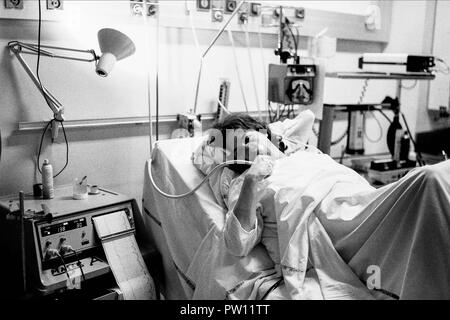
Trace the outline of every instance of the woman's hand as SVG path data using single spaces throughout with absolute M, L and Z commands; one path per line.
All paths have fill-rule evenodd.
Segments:
M 245 147 L 249 153 L 249 160 L 252 161 L 259 155 L 269 156 L 276 159 L 283 157 L 284 155 L 267 137 L 266 135 L 256 131 L 249 131 L 246 135 L 245 142 L 246 140 Z
M 262 181 L 265 178 L 271 175 L 272 174 L 274 162 L 273 161 L 270 156 L 257 156 L 254 161 L 252 165 L 248 171 L 246 177 L 256 182 Z

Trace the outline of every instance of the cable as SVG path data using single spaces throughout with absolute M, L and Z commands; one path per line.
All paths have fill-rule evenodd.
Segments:
M 407 131 L 412 143 L 413 143 L 414 148 L 417 155 L 417 160 L 419 164 L 419 166 L 421 166 L 425 165 L 425 162 L 423 160 L 421 153 L 417 148 L 417 146 L 414 138 L 413 137 L 411 132 L 407 121 L 405 116 L 401 111 L 400 113 L 401 115 L 404 123 L 406 127 Z
M 156 191 L 161 195 L 167 198 L 172 199 L 179 199 L 187 197 L 195 193 L 218 169 L 234 164 L 249 165 L 250 167 L 253 163 L 252 161 L 238 160 L 230 160 L 218 165 L 211 170 L 199 184 L 190 191 L 183 194 L 175 195 L 166 193 L 159 188 L 156 184 L 153 177 L 151 167 L 152 161 L 151 159 L 150 164 L 149 177 L 152 184 Z M 315 150 L 319 155 L 324 153 L 316 147 L 299 141 L 295 141 L 291 139 L 283 137 L 283 139 L 292 143 L 299 145 L 294 151 L 290 152 L 290 154 L 294 153 L 304 148 L 304 150 L 311 149 Z
M 64 267 L 65 272 L 69 280 L 70 280 L 70 276 L 67 270 L 66 264 L 62 256 L 57 252 L 56 254 L 60 259 Z
M 377 123 L 379 128 L 379 135 L 377 139 L 373 139 L 369 137 L 366 130 L 364 128 L 364 134 L 367 140 L 372 143 L 377 143 L 381 141 L 383 137 L 383 128 L 378 118 L 376 117 L 374 112 L 372 111 L 371 113 L 373 117 Z M 364 117 L 365 119 L 365 116 Z
M 245 97 L 245 93 L 243 87 L 242 79 L 240 73 L 238 65 L 238 60 L 236 52 L 235 44 L 232 33 L 230 30 L 227 30 L 230 42 L 231 42 L 234 59 L 235 63 L 236 71 L 240 88 L 241 93 L 244 104 L 247 113 L 249 111 L 248 108 L 247 102 Z
M 258 34 L 261 59 L 262 64 L 263 66 L 264 84 L 264 94 L 265 94 L 264 99 L 267 103 L 268 101 L 268 87 L 267 85 L 268 81 L 265 58 L 264 59 L 263 41 L 262 37 L 261 26 L 259 26 Z M 267 107 L 267 111 L 270 112 L 268 105 Z
M 379 120 L 375 115 L 373 111 L 371 111 L 371 113 L 373 117 L 376 121 L 378 125 L 379 129 L 379 134 L 378 138 L 374 139 L 373 139 L 369 137 L 366 130 L 366 126 L 364 125 L 364 135 L 369 142 L 374 143 L 380 142 L 383 137 L 383 128 Z M 369 79 L 365 79 L 360 95 L 358 102 L 358 104 L 362 104 L 366 95 L 369 83 Z M 366 115 L 364 113 L 364 124 L 365 124 Z
M 446 75 L 450 74 L 450 68 L 448 64 L 442 59 L 440 58 L 436 58 L 436 60 L 442 64 L 443 64 L 444 68 L 445 68 L 444 70 L 440 70 L 438 69 L 437 71 L 442 73 Z
M 155 61 L 156 65 L 156 115 L 156 121 L 155 130 L 156 140 L 159 140 L 159 73 L 160 69 L 159 64 L 160 66 L 159 59 L 160 61 L 159 55 L 160 55 L 159 51 L 160 47 L 160 17 L 159 12 L 161 11 L 158 9 L 156 15 L 157 13 L 156 22 L 156 57 Z
M 258 115 L 259 119 L 262 120 L 262 116 L 260 108 L 260 104 L 256 80 L 255 73 L 253 65 L 250 44 L 250 39 L 248 29 L 248 27 L 244 27 L 246 42 L 248 56 L 250 69 L 252 80 L 255 97 L 257 105 Z
M 69 160 L 69 146 L 67 137 L 64 125 L 62 121 L 59 121 L 55 119 L 51 119 L 47 124 L 44 128 L 44 129 L 41 136 L 39 148 L 37 158 L 37 165 L 39 173 L 42 174 L 42 171 L 40 165 L 40 157 L 42 149 L 43 141 L 45 134 L 52 123 L 56 121 L 60 123 L 62 128 L 65 140 L 66 148 L 66 161 L 64 167 L 55 175 L 52 177 L 55 178 L 57 177 L 67 168 Z
M 384 111 L 380 109 L 376 110 L 381 113 L 390 124 L 392 123 L 392 120 L 383 112 Z
M 45 134 L 47 131 L 49 126 L 53 123 L 54 119 L 53 119 L 49 121 L 44 128 L 44 129 L 41 136 L 39 148 L 37 158 L 37 165 L 39 173 L 42 174 L 42 172 L 40 166 L 40 158 L 43 141 Z
M 271 293 L 276 289 L 283 283 L 284 283 L 284 279 L 282 276 L 280 279 L 276 281 L 262 297 L 260 300 L 266 300 L 266 299 L 269 295 Z
M 62 121 L 60 121 L 60 124 L 62 128 L 64 136 L 66 147 L 66 159 L 64 167 L 54 176 L 54 178 L 58 177 L 67 167 L 69 162 L 69 146 L 67 137 L 64 125 Z
M 66 147 L 66 162 L 63 168 L 53 177 L 56 178 L 67 168 L 69 160 L 69 148 L 68 141 L 64 126 L 63 121 L 59 121 L 54 118 L 47 123 L 41 136 L 40 146 L 37 158 L 37 165 L 39 173 L 42 174 L 39 161 L 42 147 L 43 139 L 48 128 L 54 121 L 58 121 L 61 125 L 64 135 Z M 41 34 L 42 14 L 41 1 L 38 1 L 38 8 L 39 12 L 38 19 L 38 48 L 36 68 L 36 76 L 39 82 L 42 91 L 45 91 L 41 81 L 39 73 L 40 66 L 41 46 Z M 51 110 L 50 102 L 49 102 L 46 94 L 44 94 L 45 101 Z
M 78 263 L 76 264 L 79 266 L 82 276 L 84 282 L 86 282 L 86 280 L 82 265 L 82 264 L 76 251 L 72 248 L 70 250 L 74 253 Z
M 407 90 L 411 90 L 411 89 L 415 88 L 418 82 L 418 80 L 414 80 L 414 83 L 410 86 L 404 86 L 402 82 L 401 84 L 401 88 L 403 88 Z
M 290 21 L 286 19 L 287 21 L 287 28 L 291 34 L 292 38 L 294 42 L 295 50 L 295 55 L 294 55 L 296 63 L 297 63 L 298 51 L 298 42 L 296 37 L 293 32 L 289 22 Z
M 234 164 L 251 165 L 253 162 L 241 160 L 231 160 L 218 165 L 210 171 L 202 181 L 194 188 L 190 191 L 183 194 L 175 195 L 170 194 L 166 193 L 159 188 L 156 184 L 153 178 L 152 172 L 150 167 L 149 174 L 150 180 L 153 186 L 158 193 L 167 198 L 172 199 L 179 199 L 187 197 L 193 194 L 211 177 L 214 172 L 223 167 L 230 166 L 228 165 Z M 151 166 L 151 161 L 150 164 Z

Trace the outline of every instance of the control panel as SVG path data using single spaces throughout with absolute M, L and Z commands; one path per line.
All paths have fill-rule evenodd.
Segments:
M 53 259 L 59 259 L 58 254 L 63 256 L 89 249 L 94 248 L 100 245 L 99 241 L 95 233 L 92 218 L 99 215 L 98 211 L 84 212 L 80 214 L 50 222 L 42 222 L 36 223 L 38 241 L 40 257 L 43 262 Z M 112 208 L 101 214 L 105 214 L 113 212 L 122 211 L 126 214 L 132 227 L 134 227 L 131 204 L 127 203 L 123 208 Z

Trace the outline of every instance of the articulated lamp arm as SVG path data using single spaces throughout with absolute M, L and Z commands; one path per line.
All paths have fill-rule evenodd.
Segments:
M 25 43 L 14 41 L 8 44 L 10 51 L 13 52 L 37 88 L 41 93 L 54 114 L 54 119 L 58 121 L 64 121 L 63 111 L 65 111 L 60 101 L 52 95 L 40 82 L 38 78 L 24 59 L 22 54 L 28 54 L 37 55 L 39 51 L 38 46 L 34 44 Z M 40 55 L 47 57 L 78 61 L 89 62 L 95 62 L 99 59 L 94 50 L 83 50 L 59 47 L 42 45 L 41 48 L 52 49 L 91 55 L 88 58 L 57 54 L 51 52 L 43 49 L 40 50 Z
M 84 50 L 54 46 L 30 44 L 17 41 L 12 41 L 8 43 L 9 49 L 17 58 L 42 95 L 53 112 L 55 121 L 53 121 L 52 132 L 52 139 L 56 140 L 58 132 L 58 126 L 60 122 L 64 121 L 63 111 L 64 111 L 63 105 L 42 85 L 38 77 L 27 64 L 22 55 L 25 54 L 39 55 L 47 57 L 86 62 L 95 62 L 96 67 L 95 70 L 98 75 L 102 77 L 107 77 L 116 62 L 126 58 L 135 53 L 135 46 L 133 42 L 129 37 L 117 30 L 108 28 L 103 28 L 98 33 L 98 38 L 102 56 L 97 56 L 94 50 Z M 54 53 L 45 49 L 52 49 L 58 52 L 66 52 L 66 55 L 59 53 Z

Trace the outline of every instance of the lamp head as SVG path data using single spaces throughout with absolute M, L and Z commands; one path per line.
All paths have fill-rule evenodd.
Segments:
M 104 77 L 108 76 L 117 61 L 124 59 L 134 54 L 135 50 L 135 46 L 132 40 L 127 36 L 121 32 L 114 29 L 107 28 L 101 29 L 98 33 L 98 38 L 100 49 L 102 54 L 97 63 L 96 69 L 96 73 L 100 76 Z

